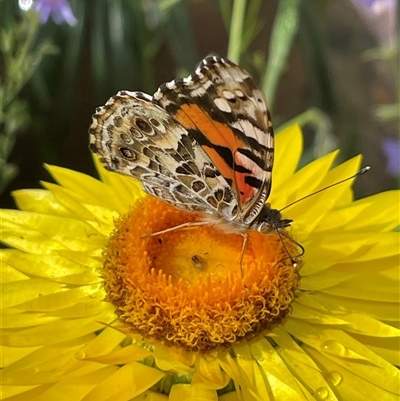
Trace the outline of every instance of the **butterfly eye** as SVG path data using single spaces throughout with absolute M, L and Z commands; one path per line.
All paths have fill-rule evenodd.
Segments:
M 127 148 L 120 148 L 120 154 L 126 159 L 134 161 L 137 160 L 137 156 L 136 153 L 131 150 Z
M 264 221 L 260 223 L 257 229 L 260 233 L 265 234 L 271 233 L 274 229 L 270 224 Z

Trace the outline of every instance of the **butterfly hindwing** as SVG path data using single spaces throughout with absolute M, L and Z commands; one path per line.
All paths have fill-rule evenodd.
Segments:
M 90 142 L 92 151 L 99 154 L 101 161 L 107 169 L 135 177 L 141 181 L 146 192 L 158 197 L 177 207 L 188 210 L 210 213 L 222 218 L 230 218 L 238 208 L 229 185 L 197 142 L 188 134 L 187 130 L 158 105 L 154 104 L 151 96 L 138 92 L 121 91 L 107 102 L 105 106 L 97 109 L 90 131 Z

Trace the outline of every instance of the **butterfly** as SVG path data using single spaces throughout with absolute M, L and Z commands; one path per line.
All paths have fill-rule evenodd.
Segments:
M 188 78 L 177 79 L 164 84 L 151 96 L 142 92 L 121 91 L 109 99 L 105 106 L 97 108 L 90 130 L 90 149 L 99 155 L 101 161 L 106 168 L 138 179 L 146 192 L 180 209 L 203 213 L 204 221 L 188 223 L 162 232 L 182 227 L 214 223 L 223 225 L 233 232 L 240 233 L 244 238 L 241 260 L 248 240 L 245 230 L 256 230 L 264 234 L 274 231 L 279 233 L 291 223 L 291 219 L 282 219 L 280 212 L 266 203 L 271 189 L 274 154 L 274 133 L 269 110 L 263 94 L 246 71 L 228 59 L 217 57 L 206 57 Z

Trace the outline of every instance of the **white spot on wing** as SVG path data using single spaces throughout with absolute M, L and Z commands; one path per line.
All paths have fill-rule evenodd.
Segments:
M 190 93 L 191 97 L 200 97 L 205 95 L 206 94 L 206 90 L 202 87 L 200 85 L 200 87 L 193 89 Z
M 227 90 L 223 90 L 222 94 L 226 99 L 231 100 L 235 99 L 235 96 L 231 91 Z
M 209 80 L 208 80 L 203 83 L 203 87 L 206 91 L 207 90 L 211 87 L 213 86 L 213 82 Z
M 244 167 L 252 172 L 252 176 L 253 176 L 260 180 L 264 182 L 268 179 L 270 178 L 270 172 L 265 171 L 249 158 L 246 156 L 238 152 L 236 152 L 234 156 L 235 163 Z
M 166 83 L 166 87 L 171 90 L 175 88 L 175 81 L 171 81 Z
M 242 91 L 237 89 L 236 88 L 235 93 L 238 97 L 244 97 L 244 95 Z
M 248 137 L 250 137 L 254 139 L 263 144 L 264 144 L 264 140 L 266 133 L 258 128 L 252 125 L 250 121 L 246 120 L 241 120 L 230 123 L 232 126 L 242 132 Z
M 225 99 L 221 98 L 215 98 L 214 101 L 215 105 L 217 106 L 219 110 L 229 113 L 233 111 L 232 110 L 229 104 Z

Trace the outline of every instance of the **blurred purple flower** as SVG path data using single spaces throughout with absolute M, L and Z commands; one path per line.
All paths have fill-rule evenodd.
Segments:
M 386 156 L 387 160 L 387 171 L 390 175 L 395 176 L 400 176 L 400 140 L 396 138 L 385 138 L 382 144 L 382 148 Z
M 37 0 L 35 4 L 35 9 L 40 15 L 40 22 L 43 24 L 47 22 L 50 15 L 56 24 L 60 24 L 65 21 L 71 26 L 76 25 L 77 21 L 67 0 Z
M 395 45 L 397 26 L 397 12 L 398 0 L 351 0 L 360 15 L 364 20 L 368 28 L 376 37 L 380 43 L 382 45 L 390 47 Z

